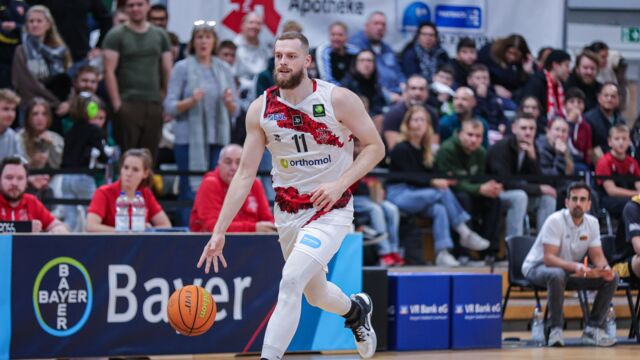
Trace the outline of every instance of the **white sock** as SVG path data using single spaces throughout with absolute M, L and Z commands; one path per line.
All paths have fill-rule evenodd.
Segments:
M 467 223 L 462 223 L 455 227 L 456 232 L 459 234 L 462 239 L 466 238 L 470 235 L 472 231 L 466 224 Z

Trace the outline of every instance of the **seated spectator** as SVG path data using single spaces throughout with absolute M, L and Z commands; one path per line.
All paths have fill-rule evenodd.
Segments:
M 379 82 L 382 88 L 388 95 L 392 103 L 396 102 L 400 97 L 402 84 L 405 82 L 405 77 L 401 70 L 393 50 L 389 45 L 382 40 L 386 32 L 386 18 L 385 14 L 379 11 L 375 11 L 369 15 L 366 21 L 364 31 L 360 31 L 350 38 L 348 42 L 361 51 L 366 50 L 373 52 L 376 56 L 376 67 L 379 74 Z
M 632 176 L 636 177 L 640 176 L 640 168 L 637 161 L 627 153 L 630 146 L 630 130 L 625 124 L 617 124 L 609 130 L 609 141 L 610 151 L 600 158 L 596 164 L 595 173 L 596 176 Z M 596 181 L 599 186 L 599 191 L 601 195 L 600 205 L 608 211 L 613 217 L 618 218 L 622 215 L 622 210 L 631 197 L 638 195 L 640 191 L 640 181 L 636 181 L 625 179 L 597 179 Z
M 375 182 L 375 178 L 364 178 L 351 185 L 351 190 L 354 198 L 353 203 L 355 214 L 363 214 L 369 217 L 369 221 L 368 225 L 378 234 L 383 234 L 387 235 L 384 239 L 377 244 L 377 252 L 382 266 L 401 266 L 405 264 L 405 260 L 399 253 L 399 236 L 400 214 L 397 206 L 387 200 L 382 187 L 378 189 L 379 193 L 374 195 L 377 199 L 373 199 L 368 183 Z M 362 149 L 361 142 L 354 137 L 354 158 L 358 156 Z
M 471 68 L 476 62 L 478 58 L 475 40 L 468 37 L 462 37 L 458 43 L 456 53 L 456 58 L 451 60 L 451 65 L 454 70 L 454 84 L 456 88 L 462 86 L 468 86 L 467 81 Z
M 386 104 L 382 89 L 378 81 L 378 76 L 376 56 L 371 50 L 363 50 L 357 54 L 349 72 L 343 79 L 342 86 L 367 99 L 369 106 L 369 114 L 373 120 L 377 128 L 381 133 L 383 118 L 383 108 Z
M 56 133 L 49 130 L 51 126 L 53 118 L 50 107 L 47 101 L 41 98 L 33 98 L 27 108 L 25 118 L 25 127 L 17 132 L 17 137 L 19 149 L 19 153 L 24 154 L 29 162 L 29 166 L 34 169 L 49 168 L 56 169 L 60 168 L 65 144 L 63 137 Z
M 72 58 L 75 63 L 81 63 L 88 58 L 97 57 L 96 51 L 91 49 L 90 44 L 90 32 L 88 19 L 89 15 L 94 21 L 100 31 L 100 37 L 97 42 L 97 50 L 101 45 L 103 40 L 112 25 L 112 21 L 110 11 L 105 5 L 104 1 L 88 0 L 76 0 L 71 4 L 65 1 L 49 0 L 29 0 L 29 5 L 44 5 L 49 9 L 57 25 L 61 36 L 69 48 Z
M 529 48 L 525 39 L 521 35 L 513 34 L 507 37 L 497 39 L 481 48 L 478 54 L 478 62 L 485 64 L 489 69 L 491 77 L 491 82 L 497 95 L 505 99 L 510 99 L 514 98 L 514 92 L 522 88 L 526 84 L 529 77 L 533 72 L 533 60 Z
M 190 230 L 196 232 L 212 232 L 218 220 L 230 183 L 238 168 L 242 153 L 242 146 L 231 144 L 224 147 L 220 154 L 218 165 L 215 170 L 205 175 L 196 195 L 189 223 Z M 228 228 L 228 232 L 276 232 L 274 221 L 264 190 L 260 181 L 256 179 L 244 203 Z
M 12 63 L 15 51 L 21 40 L 21 32 L 23 28 L 25 20 L 25 13 L 27 9 L 27 4 L 21 1 L 9 1 L 3 3 L 3 7 L 0 13 L 0 22 L 2 25 L 0 28 L 0 59 L 0 88 L 7 88 L 11 87 L 11 83 Z
M 112 27 L 116 27 L 120 25 L 122 25 L 128 22 L 129 21 L 129 17 L 124 7 L 125 6 L 120 6 L 115 9 L 115 10 L 112 16 Z
M 540 103 L 536 97 L 529 95 L 531 96 L 525 96 L 521 101 L 518 107 L 517 114 L 528 113 L 536 119 L 536 137 L 546 134 L 547 124 L 547 117 L 542 113 Z
M 345 23 L 339 21 L 331 24 L 329 28 L 330 42 L 319 46 L 315 50 L 313 54 L 317 66 L 320 79 L 336 84 L 340 84 L 342 80 L 349 70 L 358 50 L 355 46 L 347 43 L 347 39 L 348 29 Z
M 90 65 L 86 65 L 80 67 L 76 70 L 72 85 L 72 90 L 69 99 L 61 103 L 59 107 L 61 116 L 65 116 L 62 120 L 62 135 L 66 134 L 73 125 L 73 120 L 68 116 L 71 99 L 82 92 L 87 92 L 91 94 L 96 94 L 98 90 L 98 85 L 101 78 L 101 73 L 97 68 Z
M 388 180 L 388 200 L 395 204 L 400 210 L 408 214 L 425 216 L 433 218 L 433 232 L 437 266 L 459 266 L 459 261 L 449 252 L 454 246 L 450 232 L 452 228 L 460 235 L 460 245 L 471 250 L 486 250 L 490 245 L 489 241 L 485 239 L 470 229 L 467 223 L 471 220 L 471 216 L 463 209 L 450 188 L 453 181 L 435 178 L 434 157 L 432 148 L 434 134 L 430 125 L 429 113 L 422 106 L 414 106 L 408 110 L 401 126 L 401 142 L 396 145 L 390 154 L 390 173 L 410 172 L 414 174 L 402 174 Z
M 552 47 L 546 46 L 539 49 L 534 66 L 534 72 L 542 72 L 544 69 L 544 64 L 546 60 L 546 59 L 553 49 Z
M 86 222 L 86 232 L 115 232 L 116 199 L 123 191 L 129 200 L 133 199 L 137 191 L 141 192 L 146 208 L 146 221 L 147 227 L 166 228 L 171 227 L 171 222 L 157 201 L 150 188 L 153 177 L 151 152 L 147 149 L 130 149 L 125 152 L 121 158 L 119 180 L 111 184 L 100 186 L 94 194 L 89 207 Z
M 105 150 L 106 140 L 101 128 L 91 123 L 92 120 L 99 116 L 100 110 L 105 111 L 104 104 L 96 95 L 86 92 L 82 92 L 71 100 L 70 115 L 74 122 L 71 128 L 64 138 L 66 144 L 63 155 L 62 168 L 81 169 L 89 169 L 92 162 L 100 161 L 104 163 L 108 158 Z M 84 199 L 89 200 L 96 191 L 96 183 L 92 176 L 85 174 L 64 174 L 62 180 L 62 197 L 69 199 Z M 83 232 L 82 220 L 79 220 L 77 206 L 71 205 L 64 205 L 64 222 L 74 232 Z
M 503 182 L 505 191 L 500 194 L 500 198 L 507 209 L 505 237 L 523 235 L 523 224 L 527 211 L 536 211 L 536 222 L 538 233 L 547 217 L 556 209 L 556 190 L 551 186 L 544 184 L 542 185 L 511 178 L 515 175 L 542 175 L 535 146 L 536 121 L 534 117 L 526 113 L 522 113 L 517 116 L 511 127 L 512 134 L 499 141 L 487 150 L 487 173 L 497 175 Z
M 454 85 L 454 69 L 446 63 L 437 70 L 429 89 L 428 104 L 436 109 L 438 116 L 451 115 L 454 111 L 452 101 L 454 93 L 453 87 Z
M 18 139 L 15 132 L 11 127 L 16 117 L 16 109 L 19 104 L 21 99 L 11 89 L 0 89 L 0 161 L 6 157 L 18 155 L 24 155 L 20 150 Z
M 613 83 L 604 83 L 598 95 L 598 105 L 594 108 L 583 115 L 592 129 L 592 140 L 594 163 L 605 153 L 609 151 L 608 137 L 609 131 L 613 126 L 626 123 L 625 119 L 621 116 L 619 109 L 620 100 L 619 89 L 617 85 Z
M 420 74 L 430 82 L 435 74 L 437 69 L 449 62 L 449 57 L 446 50 L 441 47 L 437 28 L 435 24 L 430 22 L 424 22 L 419 25 L 412 40 L 405 46 L 400 55 L 402 69 L 405 76 L 408 77 L 414 74 Z
M 556 204 L 556 208 L 562 208 L 562 204 L 559 199 L 564 199 L 565 195 L 563 191 L 569 183 L 564 177 L 574 175 L 574 166 L 571 154 L 569 148 L 569 125 L 565 119 L 561 117 L 556 117 L 549 122 L 547 133 L 535 139 L 539 160 L 540 170 L 542 174 L 550 176 L 550 182 L 557 189 L 559 189 Z
M 570 153 L 568 144 L 569 126 L 566 120 L 561 117 L 556 117 L 550 121 L 546 135 L 541 136 L 536 139 L 536 145 L 539 156 L 539 163 L 541 172 L 546 175 L 557 176 L 571 176 L 573 173 L 573 161 Z
M 597 54 L 599 60 L 598 63 L 599 68 L 598 72 L 597 81 L 603 84 L 607 82 L 612 82 L 618 84 L 616 73 L 614 68 L 614 64 L 610 60 L 611 56 L 610 55 L 609 46 L 605 42 L 599 41 L 595 41 L 585 48 L 585 49 Z
M 222 40 L 218 46 L 217 55 L 221 60 L 225 62 L 234 69 L 236 54 L 237 47 L 233 41 L 227 40 Z
M 597 54 L 587 50 L 578 55 L 576 59 L 576 64 L 573 70 L 569 76 L 565 84 L 565 88 L 569 89 L 574 87 L 580 89 L 585 95 L 585 110 L 588 111 L 595 107 L 598 103 L 597 98 L 601 88 L 602 84 L 596 80 L 598 73 L 599 66 L 598 63 L 599 60 Z
M 564 103 L 564 91 L 563 82 L 566 81 L 570 73 L 570 64 L 571 58 L 569 54 L 563 50 L 556 50 L 552 51 L 546 59 L 544 70 L 531 76 L 526 85 L 521 92 L 521 97 L 529 96 L 533 96 L 538 100 L 541 105 L 542 111 L 548 119 L 552 119 L 556 116 L 565 116 Z
M 475 93 L 476 106 L 474 108 L 474 115 L 486 120 L 489 125 L 488 135 L 490 145 L 503 138 L 508 127 L 509 123 L 503 111 L 502 105 L 502 101 L 493 91 L 490 82 L 490 78 L 488 68 L 482 64 L 476 64 L 471 68 L 467 82 L 469 86 Z
M 592 132 L 591 127 L 582 115 L 584 111 L 584 94 L 579 88 L 569 88 L 565 96 L 565 110 L 567 115 L 566 119 L 569 125 L 569 150 L 571 154 L 574 165 L 574 174 L 578 175 L 589 172 L 593 164 L 592 159 Z
M 489 180 L 484 182 L 460 179 L 456 181 L 451 187 L 464 210 L 471 214 L 473 226 L 481 236 L 489 240 L 491 244 L 484 254 L 488 256 L 496 256 L 499 250 L 499 244 L 498 231 L 500 223 L 500 201 L 499 196 L 503 189 L 502 184 L 494 180 Z M 462 123 L 460 131 L 455 135 L 443 142 L 436 155 L 436 166 L 440 173 L 459 176 L 476 176 L 485 174 L 486 160 L 486 151 L 481 147 L 483 132 L 483 123 L 476 119 L 471 119 Z
M 616 236 L 615 248 L 616 252 L 613 257 L 613 269 L 622 279 L 635 285 L 640 285 L 640 196 L 635 195 L 625 206 L 623 210 L 622 217 Z M 623 231 L 619 227 L 624 227 Z
M 474 115 L 473 110 L 476 105 L 475 97 L 473 91 L 467 87 L 461 87 L 456 90 L 454 100 L 454 105 L 455 113 L 441 118 L 438 128 L 438 132 L 440 137 L 440 141 L 443 142 L 452 136 L 455 132 L 461 128 L 461 124 L 465 121 L 473 119 L 477 119 L 483 123 L 483 142 L 482 144 L 485 149 L 489 146 L 488 139 L 488 132 L 489 126 L 486 120 L 480 117 Z
M 12 82 L 17 92 L 27 104 L 33 99 L 37 97 L 43 98 L 57 111 L 61 102 L 67 99 L 71 86 L 71 81 L 66 72 L 71 64 L 71 53 L 59 34 L 54 20 L 48 8 L 40 5 L 36 5 L 27 10 L 25 31 L 22 36 L 22 43 L 16 50 L 13 62 Z
M 582 343 L 587 345 L 604 346 L 613 346 L 617 340 L 608 336 L 604 329 L 604 323 L 608 308 L 617 287 L 618 276 L 609 266 L 602 250 L 598 220 L 587 213 L 591 208 L 590 189 L 585 183 L 576 183 L 569 187 L 565 201 L 566 208 L 555 212 L 546 220 L 522 266 L 522 273 L 534 284 L 547 289 L 548 297 L 548 308 L 550 319 L 548 346 L 564 346 L 562 318 L 565 288 L 583 290 L 598 289 L 589 318 L 582 335 Z M 582 261 L 587 253 L 593 265 L 593 269 L 586 267 Z
M 433 129 L 435 131 L 438 125 L 438 117 L 434 109 L 427 105 L 427 101 L 429 97 L 428 84 L 427 80 L 421 75 L 415 74 L 408 78 L 403 94 L 403 101 L 399 101 L 392 105 L 384 115 L 383 128 L 384 139 L 388 150 L 392 150 L 396 143 L 399 135 L 400 127 L 406 112 L 412 106 L 424 106 L 431 116 Z
M 68 230 L 64 224 L 55 218 L 35 196 L 26 193 L 28 172 L 27 167 L 21 158 L 10 156 L 3 159 L 0 165 L 0 192 L 2 196 L 0 198 L 0 220 L 5 221 L 32 221 L 32 232 L 37 233 L 44 231 L 52 233 L 68 233 Z

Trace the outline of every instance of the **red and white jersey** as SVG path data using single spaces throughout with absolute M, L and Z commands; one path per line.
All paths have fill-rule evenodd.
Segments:
M 272 156 L 273 168 L 271 172 L 276 198 L 276 223 L 278 223 L 278 213 L 300 215 L 304 211 L 308 216 L 297 216 L 309 219 L 302 224 L 307 224 L 323 216 L 325 212 L 316 212 L 310 201 L 310 193 L 322 184 L 332 182 L 340 178 L 353 164 L 353 140 L 351 131 L 336 119 L 331 100 L 331 93 L 335 86 L 327 82 L 313 79 L 313 92 L 299 104 L 294 105 L 281 98 L 278 87 L 273 87 L 264 92 L 260 124 L 266 135 L 267 147 Z M 332 209 L 343 209 L 352 212 L 351 192 L 347 190 Z

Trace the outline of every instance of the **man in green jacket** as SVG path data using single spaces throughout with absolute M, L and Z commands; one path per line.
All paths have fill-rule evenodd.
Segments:
M 498 197 L 503 189 L 502 185 L 494 180 L 482 181 L 466 179 L 460 179 L 452 186 L 452 190 L 455 194 L 463 208 L 472 215 L 473 224 L 478 233 L 491 242 L 491 246 L 484 252 L 485 256 L 495 256 L 499 249 L 498 233 L 500 209 L 500 201 Z M 462 122 L 460 130 L 448 139 L 443 142 L 436 156 L 436 166 L 439 171 L 451 175 L 466 176 L 485 175 L 485 166 L 486 152 L 482 146 L 484 128 L 482 121 L 475 119 L 471 119 Z

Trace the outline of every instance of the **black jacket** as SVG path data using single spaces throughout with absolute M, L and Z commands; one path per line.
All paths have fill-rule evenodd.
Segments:
M 566 90 L 573 88 L 573 87 L 578 88 L 584 92 L 586 97 L 585 102 L 585 112 L 590 110 L 598 105 L 597 98 L 599 92 L 602 86 L 600 82 L 596 81 L 589 85 L 585 84 L 577 75 L 574 70 L 569 77 L 565 85 Z
M 507 67 L 503 67 L 495 61 L 491 55 L 491 49 L 492 43 L 489 43 L 478 51 L 478 62 L 486 65 L 489 69 L 492 84 L 496 85 L 500 85 L 512 92 L 515 92 L 526 84 L 529 76 L 524 70 L 521 64 L 515 65 L 508 65 Z
M 540 185 L 531 183 L 521 180 L 511 180 L 508 176 L 515 175 L 542 175 L 538 162 L 525 155 L 520 171 L 517 170 L 519 149 L 515 135 L 510 135 L 497 142 L 487 150 L 487 174 L 494 174 L 499 176 L 498 179 L 504 186 L 505 190 L 517 189 L 521 189 L 531 196 L 537 196 L 541 195 Z
M 99 162 L 106 162 L 107 158 L 104 152 L 104 145 L 105 143 L 103 130 L 94 125 L 84 122 L 77 121 L 64 137 L 65 143 L 61 168 L 83 168 L 89 166 L 91 158 L 91 152 L 92 148 L 96 148 L 100 151 Z
M 591 127 L 592 131 L 592 145 L 594 148 L 599 146 L 605 154 L 607 152 L 611 149 L 608 144 L 608 135 L 611 127 L 618 124 L 624 124 L 625 121 L 618 112 L 615 112 L 613 118 L 613 122 L 610 121 L 602 111 L 599 105 L 584 114 L 584 117 Z

